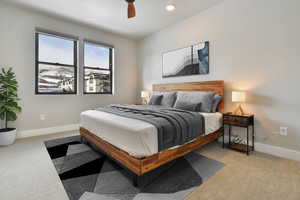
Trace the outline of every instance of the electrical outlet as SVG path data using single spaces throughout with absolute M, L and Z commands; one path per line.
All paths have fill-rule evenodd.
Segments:
M 46 115 L 44 114 L 40 114 L 40 120 L 44 121 L 46 119 Z
M 285 136 L 289 135 L 288 134 L 288 127 L 280 127 L 280 135 Z

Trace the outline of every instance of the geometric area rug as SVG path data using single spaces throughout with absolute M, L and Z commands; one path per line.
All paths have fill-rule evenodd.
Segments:
M 183 200 L 192 192 L 211 176 L 224 166 L 224 164 L 196 153 L 191 153 L 182 158 L 178 159 L 171 167 L 161 173 L 147 185 L 139 188 L 133 186 L 128 170 L 121 167 L 102 153 L 95 151 L 87 145 L 81 143 L 81 136 L 73 136 L 46 141 L 45 145 L 70 200 Z M 155 170 L 150 173 L 156 174 Z

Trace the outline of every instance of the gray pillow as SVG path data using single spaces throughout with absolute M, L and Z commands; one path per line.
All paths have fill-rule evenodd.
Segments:
M 157 95 L 153 94 L 150 99 L 149 103 L 147 104 L 152 105 L 160 105 L 161 103 L 161 102 L 163 95 Z
M 178 109 L 191 111 L 196 112 L 200 112 L 201 110 L 201 101 L 200 103 L 192 104 L 189 102 L 178 101 L 177 103 L 176 101 L 176 104 L 174 108 Z
M 219 105 L 222 99 L 222 96 L 216 95 L 214 97 L 212 108 L 212 112 L 217 112 L 218 105 Z
M 157 92 L 153 94 L 159 95 L 163 95 L 161 102 L 161 104 L 162 106 L 173 107 L 176 100 L 176 92 L 166 92 L 160 93 Z
M 177 104 L 181 102 L 189 102 L 189 104 L 197 104 L 201 102 L 201 107 L 200 112 L 207 112 L 207 113 L 211 112 L 213 103 L 213 101 L 215 94 L 214 92 L 178 92 L 177 95 L 177 99 L 174 107 L 177 107 L 176 103 Z

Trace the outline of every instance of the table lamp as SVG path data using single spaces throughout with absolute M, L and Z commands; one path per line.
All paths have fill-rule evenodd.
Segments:
M 148 91 L 142 91 L 141 93 L 141 97 L 143 101 L 142 103 L 144 104 L 148 104 L 149 97 L 150 95 Z
M 233 91 L 232 94 L 232 102 L 239 103 L 238 106 L 234 112 L 234 114 L 239 115 L 243 115 L 245 114 L 241 105 L 242 102 L 243 104 L 246 100 L 246 93 L 241 91 Z

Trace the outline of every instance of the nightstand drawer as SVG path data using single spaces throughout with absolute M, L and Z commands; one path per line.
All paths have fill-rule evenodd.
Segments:
M 251 124 L 251 122 L 250 118 L 243 117 L 229 116 L 224 116 L 224 118 L 223 119 L 225 124 L 230 124 L 234 125 L 247 126 Z

